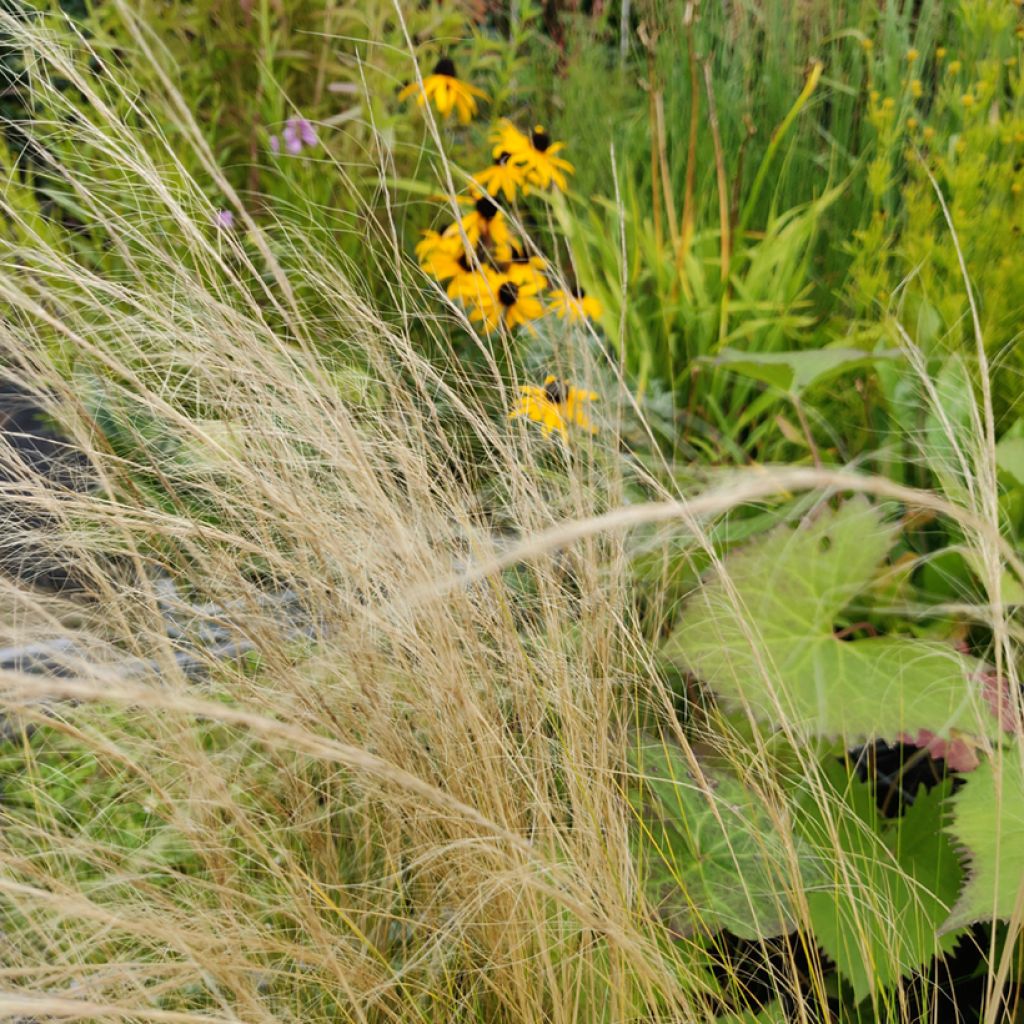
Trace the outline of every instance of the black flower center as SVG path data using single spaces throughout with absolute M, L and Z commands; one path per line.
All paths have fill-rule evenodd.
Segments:
M 503 166 L 507 165 L 511 157 L 510 153 L 502 150 L 494 160 L 495 165 Z
M 498 212 L 498 206 L 489 196 L 485 195 L 479 198 L 475 204 L 475 209 L 479 216 L 485 220 L 492 220 Z
M 470 273 L 472 269 L 468 259 L 468 255 L 464 253 L 458 258 L 457 262 L 464 272 Z
M 547 132 L 541 127 L 537 126 L 533 130 L 531 134 L 531 143 L 534 149 L 540 152 L 545 152 L 551 144 L 551 139 Z
M 577 299 L 582 299 L 586 297 L 586 293 L 584 288 L 577 283 L 570 288 L 570 292 L 573 297 Z
M 514 264 L 528 264 L 530 261 L 530 257 L 522 250 L 517 246 L 511 246 L 511 257 L 510 262 Z
M 510 281 L 505 281 L 500 287 L 498 291 L 498 298 L 501 304 L 506 307 L 510 307 L 514 305 L 517 300 L 519 291 L 518 285 Z
M 568 396 L 568 385 L 564 382 L 555 380 L 547 383 L 544 388 L 544 393 L 547 400 L 554 404 L 559 405 L 564 403 Z
M 438 61 L 433 70 L 433 74 L 438 75 L 442 75 L 454 78 L 457 77 L 455 66 L 452 60 L 447 57 L 443 57 Z

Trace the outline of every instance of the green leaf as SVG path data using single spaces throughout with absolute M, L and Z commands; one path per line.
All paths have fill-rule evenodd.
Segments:
M 953 728 L 970 735 L 998 736 L 998 729 L 975 681 L 981 665 L 943 643 L 890 635 L 845 642 L 833 635 L 838 616 L 853 599 L 868 587 L 897 533 L 864 498 L 855 498 L 836 511 L 826 509 L 814 521 L 795 529 L 783 526 L 729 555 L 685 606 L 680 625 L 665 643 L 664 656 L 710 685 L 726 706 L 748 708 L 762 721 L 789 724 L 810 734 L 856 741 L 928 730 L 946 739 Z
M 799 879 L 817 879 L 815 861 L 799 841 L 781 836 L 763 802 L 730 775 L 705 773 L 701 780 L 688 772 L 681 752 L 669 745 L 643 745 L 637 756 L 637 771 L 643 781 L 633 798 L 639 814 L 635 846 L 647 893 L 662 919 L 678 933 L 688 933 L 698 924 L 711 931 L 726 927 L 739 938 L 762 939 L 789 932 L 795 927 L 795 917 L 789 894 L 793 889 L 792 855 L 795 849 Z
M 972 411 L 975 404 L 972 379 L 964 360 L 958 353 L 950 356 L 941 368 L 934 381 L 935 398 L 928 409 L 923 437 L 925 458 L 929 466 L 937 475 L 947 493 L 956 494 L 962 488 L 964 475 L 971 458 L 972 444 Z
M 1011 917 L 1017 911 L 1021 887 L 1024 882 L 1024 774 L 1017 751 L 1007 753 L 998 766 L 987 759 L 970 775 L 968 783 L 953 799 L 953 819 L 947 830 L 962 848 L 969 862 L 969 880 L 943 928 L 945 932 L 977 921 Z
M 743 1012 L 721 1016 L 715 1018 L 716 1024 L 787 1024 L 791 1019 L 785 1008 L 779 1000 L 774 1000 L 757 1013 L 751 1010 Z
M 1011 476 L 1020 484 L 1024 484 L 1024 438 L 1020 437 L 1002 439 L 996 446 L 996 460 L 998 468 Z
M 848 778 L 840 765 L 824 769 L 827 798 L 807 792 L 797 825 L 805 841 L 818 849 L 821 859 L 833 865 L 828 882 L 807 893 L 808 914 L 816 939 L 852 987 L 857 1002 L 879 989 L 888 987 L 935 956 L 954 947 L 958 935 L 936 936 L 957 893 L 962 873 L 952 846 L 941 830 L 943 801 L 951 785 L 948 781 L 928 792 L 922 789 L 902 818 L 887 821 L 879 816 L 869 785 Z
M 726 348 L 713 362 L 736 372 L 793 393 L 799 393 L 810 385 L 855 368 L 873 363 L 877 359 L 897 358 L 902 354 L 897 350 L 873 352 L 847 348 L 827 348 L 816 350 L 777 352 L 745 352 Z

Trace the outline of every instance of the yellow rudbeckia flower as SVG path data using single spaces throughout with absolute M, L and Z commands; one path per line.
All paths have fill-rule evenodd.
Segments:
M 541 256 L 531 256 L 516 246 L 510 246 L 507 259 L 502 268 L 506 275 L 517 284 L 527 283 L 536 285 L 538 290 L 546 289 L 548 283 L 545 274 L 546 262 Z
M 529 385 L 520 387 L 521 397 L 517 405 L 509 414 L 509 420 L 524 416 L 541 424 L 544 436 L 550 436 L 555 430 L 566 440 L 568 435 L 567 424 L 573 424 L 595 434 L 596 428 L 587 415 L 587 403 L 599 399 L 597 393 L 576 388 L 565 381 L 559 381 L 554 375 L 548 375 L 542 387 Z
M 514 158 L 530 146 L 530 139 L 524 134 L 508 119 L 502 119 L 497 126 L 491 133 L 491 140 L 494 144 L 492 155 L 496 160 L 503 153 L 507 153 Z
M 560 319 L 566 319 L 570 322 L 575 323 L 585 319 L 598 320 L 603 312 L 603 308 L 599 300 L 586 294 L 582 288 L 577 287 L 573 289 L 551 291 L 550 295 L 553 310 Z
M 490 248 L 504 252 L 515 242 L 509 228 L 507 219 L 494 200 L 486 193 L 474 198 L 459 197 L 459 203 L 471 203 L 473 208 L 461 218 L 461 233 L 458 225 L 452 224 L 446 230 L 445 234 L 449 237 L 459 238 L 463 232 L 471 247 L 475 248 L 482 243 Z
M 525 172 L 523 167 L 513 161 L 510 153 L 503 150 L 496 157 L 492 166 L 474 175 L 475 182 L 490 195 L 495 196 L 500 192 L 504 195 L 506 202 L 514 202 L 518 190 L 525 185 Z
M 450 58 L 444 57 L 437 62 L 432 73 L 423 80 L 422 87 L 418 81 L 406 86 L 399 94 L 399 99 L 404 100 L 417 94 L 417 106 L 424 106 L 428 101 L 432 101 L 440 114 L 446 119 L 454 109 L 461 124 L 468 124 L 478 111 L 477 99 L 486 99 L 486 94 L 481 90 L 457 78 L 454 62 Z
M 563 192 L 567 187 L 566 174 L 574 173 L 573 165 L 557 154 L 565 147 L 563 142 L 553 142 L 542 126 L 536 125 L 529 137 L 529 145 L 516 153 L 514 159 L 525 167 L 527 183 L 544 189 L 553 184 Z
M 491 271 L 488 277 L 489 288 L 480 290 L 472 299 L 474 306 L 470 314 L 470 321 L 482 322 L 486 332 L 493 332 L 502 322 L 509 330 L 523 324 L 532 331 L 531 322 L 543 316 L 545 310 L 536 295 L 539 290 L 536 285 L 528 282 L 519 284 L 512 280 L 507 275 Z

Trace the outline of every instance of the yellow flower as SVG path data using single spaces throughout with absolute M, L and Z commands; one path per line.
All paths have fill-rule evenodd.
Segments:
M 915 98 L 921 98 L 923 94 L 923 86 L 920 79 L 913 79 L 910 83 L 910 89 L 911 95 Z
M 403 100 L 417 94 L 417 104 L 422 107 L 431 99 L 442 117 L 448 117 L 452 110 L 456 111 L 460 123 L 468 124 L 477 112 L 477 98 L 487 99 L 482 90 L 458 79 L 453 61 L 446 57 L 438 61 L 431 74 L 424 79 L 421 87 L 419 82 L 414 82 L 404 88 L 399 94 L 399 99 Z
M 907 130 L 914 131 L 918 126 L 918 120 L 914 117 L 909 117 L 906 122 Z
M 963 106 L 969 108 L 974 106 L 975 102 L 975 98 L 972 94 L 968 93 L 961 96 L 961 102 Z
M 529 148 L 530 142 L 529 138 L 521 132 L 507 119 L 502 119 L 499 124 L 491 133 L 491 141 L 495 144 L 491 155 L 497 160 L 503 153 L 507 153 L 514 157 L 524 150 Z
M 596 428 L 588 417 L 586 409 L 589 402 L 598 399 L 597 393 L 572 387 L 567 381 L 558 381 L 552 374 L 545 379 L 543 387 L 532 386 L 520 386 L 522 396 L 517 405 L 509 414 L 509 420 L 524 416 L 541 424 L 544 437 L 556 431 L 567 440 L 567 424 L 574 424 L 592 433 L 596 433 Z
M 860 43 L 863 49 L 867 52 L 873 51 L 874 45 L 873 40 L 866 37 L 861 39 Z
M 510 250 L 510 246 L 515 240 L 511 234 L 507 219 L 494 200 L 485 193 L 475 197 L 458 197 L 461 204 L 472 204 L 470 211 L 461 218 L 461 232 L 458 224 L 452 224 L 446 230 L 447 235 L 459 238 L 464 233 L 471 247 L 475 248 L 482 243 L 493 251 L 494 257 L 500 261 Z
M 528 145 L 512 153 L 512 159 L 525 168 L 527 184 L 546 189 L 552 183 L 563 192 L 567 186 L 565 174 L 574 173 L 574 168 L 568 161 L 557 155 L 564 147 L 564 143 L 551 141 L 550 137 L 541 125 L 536 125 L 529 137 Z
M 906 54 L 906 60 L 910 63 L 914 62 L 920 57 L 919 51 L 915 48 L 910 48 Z
M 451 278 L 456 278 L 463 274 L 470 272 L 470 267 L 466 256 L 460 252 L 453 253 L 445 249 L 439 248 L 429 253 L 425 258 L 421 259 L 420 265 L 423 270 L 438 281 L 443 282 Z
M 493 294 L 498 285 L 494 282 L 498 275 L 493 269 L 485 264 L 472 264 L 467 257 L 463 257 L 460 266 L 460 271 L 451 281 L 447 289 L 447 295 L 468 305 L 479 304 L 488 301 L 487 297 Z
M 947 68 L 949 74 L 954 75 L 958 73 L 961 69 L 962 65 L 961 61 L 955 60 L 950 62 Z
M 522 188 L 525 183 L 525 173 L 523 167 L 519 164 L 512 162 L 510 153 L 503 150 L 496 156 L 493 165 L 473 177 L 476 183 L 489 194 L 496 196 L 499 191 L 504 195 L 506 201 L 511 203 L 515 199 L 518 188 Z
M 938 61 L 944 59 L 947 53 L 947 49 L 942 46 L 938 46 L 935 51 L 935 56 Z
M 599 319 L 603 312 L 603 308 L 599 300 L 586 294 L 583 288 L 578 287 L 568 290 L 556 290 L 551 292 L 552 308 L 560 319 L 567 319 L 573 323 L 586 319 L 595 320 Z
M 547 288 L 548 283 L 545 274 L 547 266 L 546 261 L 540 256 L 531 256 L 517 246 L 510 246 L 506 260 L 501 261 L 503 271 L 509 279 L 518 284 L 535 284 L 538 291 Z
M 934 137 L 936 133 L 934 128 L 930 126 L 926 126 L 923 130 L 923 136 L 925 141 L 929 141 Z
M 423 237 L 415 247 L 415 254 L 421 265 L 436 252 L 441 251 L 456 255 L 462 250 L 461 238 L 431 229 L 427 229 L 422 232 Z
M 536 296 L 538 289 L 536 285 L 528 282 L 518 284 L 507 275 L 491 271 L 488 277 L 488 288 L 479 290 L 471 300 L 475 307 L 470 314 L 470 320 L 482 322 L 486 331 L 494 331 L 501 322 L 510 329 L 522 324 L 532 330 L 531 322 L 543 316 L 544 308 Z

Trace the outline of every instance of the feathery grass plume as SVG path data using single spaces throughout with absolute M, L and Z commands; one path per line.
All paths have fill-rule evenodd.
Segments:
M 97 563 L 91 600 L 59 615 L 47 597 L 5 584 L 18 609 L 18 639 L 68 642 L 59 679 L 7 667 L 2 673 L 7 715 L 36 732 L 6 749 L 0 850 L 5 940 L 5 1011 L 88 1018 L 406 1021 L 477 1017 L 570 1022 L 587 1005 L 625 1017 L 661 1003 L 685 1015 L 706 1002 L 707 980 L 661 948 L 657 923 L 638 912 L 620 784 L 628 735 L 620 693 L 646 658 L 631 646 L 622 544 L 611 538 L 415 608 L 405 596 L 567 516 L 586 517 L 617 502 L 617 477 L 599 444 L 560 482 L 537 474 L 532 449 L 503 420 L 512 379 L 469 380 L 455 356 L 428 363 L 398 318 L 386 315 L 355 286 L 359 269 L 323 248 L 293 212 L 268 210 L 258 223 L 224 180 L 173 83 L 147 107 L 114 72 L 99 79 L 44 20 L 23 25 L 5 17 L 3 25 L 31 55 L 40 119 L 22 127 L 36 139 L 48 175 L 108 249 L 95 266 L 63 236 L 41 237 L 23 211 L 4 203 L 4 364 L 21 379 L 53 391 L 53 415 L 96 474 L 95 492 L 66 497 L 35 480 L 36 501 L 62 516 L 54 543 L 79 560 L 117 552 L 131 571 L 114 577 Z M 415 267 L 393 264 L 394 245 L 376 217 L 365 217 L 364 260 L 384 262 L 404 303 L 444 353 L 447 323 L 419 302 Z M 189 147 L 236 212 L 235 231 L 218 231 L 202 184 L 181 173 L 176 155 Z M 244 657 L 219 659 L 205 638 L 222 633 L 244 642 Z M 135 46 L 160 65 L 146 28 L 124 13 Z M 464 481 L 481 474 L 498 483 L 485 505 Z M 186 653 L 205 670 L 200 686 L 180 666 Z

